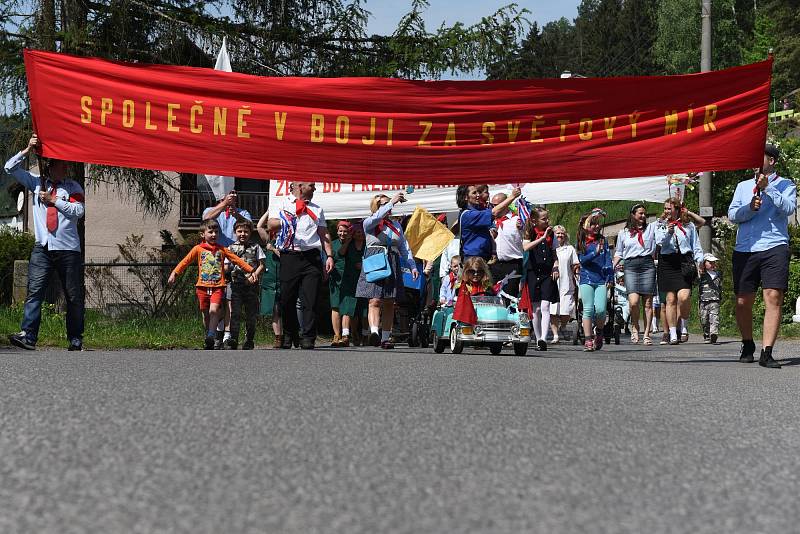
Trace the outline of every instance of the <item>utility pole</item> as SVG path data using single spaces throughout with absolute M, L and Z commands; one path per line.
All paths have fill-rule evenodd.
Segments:
M 701 52 L 701 72 L 707 72 L 711 70 L 712 35 L 711 14 L 711 0 L 702 0 L 702 4 L 701 19 L 702 23 Z M 712 197 L 711 191 L 712 185 L 712 176 L 710 172 L 703 172 L 700 177 L 699 192 L 699 215 L 708 219 L 713 216 Z M 704 251 L 711 252 L 711 244 L 712 230 L 710 224 L 706 224 L 700 230 L 700 242 Z

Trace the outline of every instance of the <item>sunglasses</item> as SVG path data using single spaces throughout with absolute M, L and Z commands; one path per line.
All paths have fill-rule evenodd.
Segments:
M 471 275 L 475 276 L 473 275 L 483 274 L 483 271 L 481 270 L 471 269 L 467 269 L 466 272 L 467 274 Z

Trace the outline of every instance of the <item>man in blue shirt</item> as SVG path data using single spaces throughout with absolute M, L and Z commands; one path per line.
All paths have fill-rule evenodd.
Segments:
M 203 211 L 202 218 L 204 221 L 214 219 L 220 224 L 220 234 L 217 241 L 222 246 L 228 247 L 236 241 L 235 229 L 234 227 L 237 222 L 241 222 L 247 220 L 252 222 L 252 215 L 246 210 L 238 208 L 238 196 L 236 191 L 231 191 L 222 198 L 218 200 L 218 205 L 207 208 Z
M 780 369 L 780 364 L 772 358 L 773 347 L 778 335 L 783 299 L 788 286 L 789 250 L 788 217 L 795 212 L 797 205 L 795 183 L 791 180 L 779 177 L 775 171 L 775 165 L 779 157 L 779 151 L 774 145 L 766 144 L 762 169 L 757 169 L 755 177 L 738 184 L 728 211 L 729 220 L 739 225 L 732 259 L 734 290 L 737 298 L 736 307 L 737 324 L 742 335 L 742 345 L 739 361 L 745 363 L 753 362 L 755 349 L 752 331 L 752 310 L 758 285 L 762 287 L 765 310 L 763 322 L 763 346 L 758 365 L 769 368 Z
M 48 159 L 45 173 L 46 181 L 26 170 L 22 166 L 27 155 L 37 150 L 41 142 L 34 133 L 25 149 L 8 160 L 3 168 L 32 193 L 32 212 L 36 241 L 29 260 L 27 293 L 20 333 L 9 335 L 9 340 L 13 345 L 30 350 L 34 350 L 37 341 L 41 317 L 41 306 L 44 299 L 48 281 L 53 271 L 57 272 L 61 281 L 66 301 L 66 326 L 69 343 L 68 350 L 82 350 L 82 339 L 84 327 L 84 272 L 77 223 L 85 215 L 84 192 L 78 183 L 66 177 L 67 161 Z

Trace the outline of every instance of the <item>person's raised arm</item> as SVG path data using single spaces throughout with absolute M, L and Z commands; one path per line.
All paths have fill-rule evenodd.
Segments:
M 61 212 L 66 217 L 71 220 L 77 220 L 84 217 L 85 211 L 84 195 L 83 190 L 80 185 L 74 182 L 71 182 L 72 184 L 69 199 L 57 198 L 52 201 L 57 210 Z
M 728 217 L 731 222 L 738 224 L 748 221 L 754 217 L 757 212 L 754 208 L 754 197 L 751 192 L 749 186 L 748 188 L 745 182 L 738 184 L 728 210 Z
M 33 134 L 28 143 L 25 149 L 10 158 L 4 165 L 4 170 L 11 175 L 22 185 L 30 191 L 34 191 L 40 183 L 40 177 L 34 175 L 27 170 L 22 168 L 22 164 L 26 156 L 31 153 L 36 155 L 36 151 L 40 145 L 40 141 L 36 134 Z
M 706 223 L 705 219 L 699 215 L 691 211 L 692 210 L 685 209 L 685 211 L 689 217 L 691 222 L 693 222 L 696 227 L 699 228 L 705 225 Z
M 234 194 L 229 193 L 216 205 L 204 211 L 203 216 L 203 220 L 210 220 L 215 219 L 223 212 L 229 207 L 232 206 Z
M 513 189 L 511 194 L 507 196 L 507 198 L 496 206 L 492 207 L 492 216 L 495 217 L 499 216 L 500 213 L 514 202 L 521 194 L 521 191 L 519 187 Z
M 552 234 L 552 227 L 548 227 L 542 236 L 534 240 L 529 240 L 523 239 L 523 248 L 526 252 L 537 246 L 545 240 L 549 234 Z

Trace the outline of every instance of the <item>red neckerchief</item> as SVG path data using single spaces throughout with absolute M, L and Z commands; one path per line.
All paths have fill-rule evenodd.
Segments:
M 681 219 L 675 219 L 673 222 L 674 226 L 680 229 L 684 235 L 685 236 L 687 235 L 686 231 L 680 220 Z
M 387 219 L 382 219 L 377 225 L 375 231 L 376 236 L 383 232 L 384 229 L 388 227 L 391 230 L 400 238 L 400 230 L 391 220 Z
M 638 239 L 640 246 L 644 246 L 643 234 L 643 230 L 644 229 L 636 227 L 638 228 L 631 228 L 630 231 L 630 237 L 635 237 L 633 236 L 638 235 Z
M 484 295 L 486 290 L 482 286 L 478 285 L 473 287 L 471 283 L 464 283 L 465 288 L 470 296 L 479 296 Z
M 756 184 L 753 189 L 753 194 L 760 194 L 759 191 L 757 184 L 757 178 L 756 180 Z M 769 183 L 773 183 L 779 177 L 777 173 L 775 173 L 775 177 L 771 180 L 770 179 Z
M 230 218 L 231 210 L 230 206 L 229 208 L 228 206 L 225 211 L 225 213 L 226 219 Z
M 536 240 L 540 239 L 545 233 L 546 229 L 541 231 L 538 227 L 534 227 L 534 231 L 536 235 Z M 547 238 L 545 240 L 549 248 L 553 247 L 552 246 L 552 234 L 549 234 Z
M 310 215 L 311 219 L 316 222 L 318 218 L 313 212 L 313 211 L 309 209 L 307 204 L 305 200 L 299 198 L 295 200 L 296 210 L 296 214 L 298 218 L 304 214 Z
M 199 244 L 200 247 L 213 253 L 215 253 L 219 250 L 223 248 L 225 248 L 216 243 L 212 244 L 206 243 L 208 242 L 204 242 Z
M 584 243 L 585 242 L 586 247 L 587 246 L 597 241 L 597 236 L 596 234 L 586 235 Z
M 454 289 L 455 286 L 456 276 L 454 272 L 450 271 L 449 274 L 449 281 L 451 290 Z
M 497 228 L 497 229 L 501 229 L 505 221 L 507 220 L 505 214 L 504 216 L 495 218 L 495 224 Z

